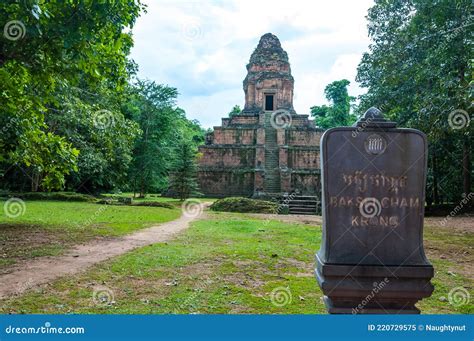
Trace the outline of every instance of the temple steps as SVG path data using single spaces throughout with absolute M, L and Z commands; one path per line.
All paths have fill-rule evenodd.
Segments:
M 316 215 L 320 214 L 319 199 L 317 196 L 297 196 L 292 198 L 283 199 L 282 202 L 288 205 L 288 214 L 312 215 Z
M 271 113 L 267 113 L 265 119 L 265 161 L 264 165 L 265 173 L 264 188 L 265 192 L 270 193 L 279 193 L 281 185 L 280 184 L 279 156 L 279 151 L 277 141 L 277 132 L 275 128 L 270 124 Z

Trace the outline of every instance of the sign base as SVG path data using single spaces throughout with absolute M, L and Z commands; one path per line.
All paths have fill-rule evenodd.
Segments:
M 420 310 L 415 307 L 408 309 L 407 308 L 403 309 L 399 309 L 381 308 L 383 307 L 375 308 L 368 308 L 357 310 L 353 306 L 352 308 L 348 307 L 341 307 L 335 306 L 331 299 L 325 295 L 323 298 L 327 311 L 331 314 L 420 314 Z
M 324 263 L 317 254 L 315 274 L 318 282 L 324 294 L 324 301 L 329 314 L 419 314 L 420 310 L 414 306 L 418 301 L 431 295 L 434 289 L 430 281 L 434 274 L 434 270 L 431 265 L 407 266 L 361 265 L 341 265 Z

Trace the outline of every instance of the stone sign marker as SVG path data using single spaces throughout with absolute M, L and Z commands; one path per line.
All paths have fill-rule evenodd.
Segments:
M 423 225 L 427 153 L 426 135 L 415 129 L 397 129 L 395 123 L 385 120 L 378 109 L 370 108 L 354 127 L 343 127 L 331 129 L 325 132 L 321 139 L 321 152 L 323 231 L 321 247 L 316 256 L 316 277 L 324 295 L 324 300 L 329 313 L 420 313 L 415 304 L 418 300 L 430 296 L 433 290 L 430 280 L 433 276 L 433 268 L 424 254 L 422 229 Z

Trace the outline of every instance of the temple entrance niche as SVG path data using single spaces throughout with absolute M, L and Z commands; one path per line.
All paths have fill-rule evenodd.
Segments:
M 265 94 L 265 111 L 273 111 L 274 109 L 274 94 Z

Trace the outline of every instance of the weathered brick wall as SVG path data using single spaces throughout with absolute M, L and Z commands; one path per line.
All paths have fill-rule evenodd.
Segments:
M 264 168 L 265 160 L 265 148 L 262 146 L 257 146 L 255 156 L 256 156 L 255 161 L 255 167 L 259 169 L 263 169 Z
M 295 169 L 320 169 L 320 154 L 318 150 L 298 149 L 292 148 L 288 150 L 288 167 Z
M 288 79 L 289 75 L 285 75 L 280 78 L 274 78 L 264 79 L 258 82 L 247 89 L 246 107 L 253 107 L 264 108 L 265 93 L 274 93 L 275 97 L 274 108 L 277 109 L 282 108 L 293 109 L 293 87 L 294 87 L 292 78 Z M 288 72 L 285 70 L 281 72 Z
M 308 127 L 309 124 L 308 115 L 292 115 L 292 119 L 291 126 L 294 127 Z
M 286 192 L 290 193 L 292 191 L 291 182 L 291 170 L 287 169 L 280 171 L 280 187 L 282 192 Z
M 294 190 L 298 189 L 302 194 L 313 194 L 320 193 L 320 176 L 313 174 L 297 174 L 293 173 L 291 176 L 291 189 Z
M 320 139 L 322 135 L 323 131 L 311 130 L 287 130 L 287 144 L 297 146 L 295 145 L 302 146 L 320 146 Z
M 256 130 L 256 143 L 260 145 L 266 144 L 265 143 L 265 129 L 261 127 Z
M 279 150 L 279 164 L 280 168 L 288 168 L 289 164 L 288 163 L 288 148 L 281 147 Z
M 260 117 L 256 116 L 236 115 L 231 120 L 231 125 L 257 125 Z
M 255 148 L 240 148 L 237 146 L 223 148 L 223 147 L 200 146 L 199 151 L 201 155 L 199 161 L 199 165 L 204 167 L 208 166 L 217 167 L 234 167 L 253 168 L 255 165 Z
M 250 196 L 253 194 L 254 184 L 254 172 L 243 172 L 221 171 L 198 171 L 198 182 L 202 193 L 207 196 L 212 197 L 241 196 Z
M 264 171 L 262 170 L 255 172 L 254 189 L 254 191 L 263 191 L 264 189 Z
M 230 128 L 214 127 L 214 144 L 232 144 L 253 145 L 256 139 L 256 134 L 255 129 L 246 129 Z

